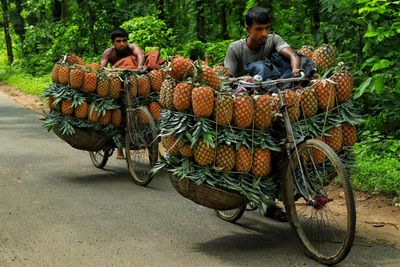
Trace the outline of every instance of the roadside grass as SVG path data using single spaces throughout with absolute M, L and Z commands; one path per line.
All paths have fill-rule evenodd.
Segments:
M 369 136 L 363 141 L 356 144 L 354 150 L 356 161 L 356 168 L 351 172 L 353 186 L 357 190 L 364 191 L 370 193 L 380 193 L 397 196 L 400 196 L 400 141 L 386 136 L 384 140 L 380 137 L 368 132 Z
M 7 64 L 7 56 L 2 53 L 0 55 L 0 81 L 8 85 L 12 86 L 25 93 L 36 95 L 41 95 L 44 91 L 51 83 L 51 79 L 50 74 L 45 76 L 37 77 L 25 73 L 21 70 Z
M 51 78 L 50 74 L 43 76 L 36 77 L 26 73 L 17 66 L 17 64 L 9 65 L 8 62 L 6 49 L 4 40 L 4 36 L 2 33 L 0 36 L 0 41 L 3 45 L 0 48 L 0 81 L 10 86 L 12 86 L 25 93 L 36 95 L 41 95 L 44 91 L 51 83 Z M 15 62 L 18 62 L 18 58 L 15 58 Z

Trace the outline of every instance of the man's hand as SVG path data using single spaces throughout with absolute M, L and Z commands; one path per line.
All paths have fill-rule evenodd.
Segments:
M 293 68 L 295 69 L 292 69 L 292 73 L 293 77 L 299 77 L 300 76 L 300 72 L 301 70 L 297 68 Z
M 241 77 L 243 81 L 248 82 L 253 82 L 253 77 L 251 76 L 244 76 L 242 77 Z
M 138 68 L 137 68 L 139 73 L 142 73 L 146 71 L 146 67 L 144 66 L 138 66 Z

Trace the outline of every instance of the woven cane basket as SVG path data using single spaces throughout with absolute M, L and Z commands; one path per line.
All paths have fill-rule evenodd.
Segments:
M 184 197 L 191 200 L 196 203 L 209 208 L 217 210 L 228 210 L 238 208 L 243 206 L 246 202 L 246 198 L 243 196 L 235 192 L 213 187 L 206 185 L 199 185 L 194 182 L 190 180 L 185 178 L 181 179 L 171 174 L 170 176 L 170 180 L 175 189 Z
M 54 133 L 60 138 L 66 142 L 74 148 L 81 150 L 92 151 L 94 152 L 103 149 L 105 146 L 110 145 L 111 141 L 108 137 L 93 130 L 89 129 L 79 128 L 74 128 L 76 132 L 72 135 L 61 134 L 63 133 L 57 128 L 53 128 Z

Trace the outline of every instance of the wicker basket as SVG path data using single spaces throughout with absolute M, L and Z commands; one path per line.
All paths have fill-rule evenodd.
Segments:
M 57 128 L 53 128 L 54 133 L 60 138 L 69 144 L 74 148 L 81 150 L 92 151 L 94 152 L 102 149 L 106 146 L 111 144 L 111 139 L 106 136 L 99 133 L 91 129 L 81 128 L 75 128 L 75 134 L 71 135 L 62 134 L 62 132 Z
M 217 210 L 228 210 L 238 208 L 246 204 L 246 198 L 243 196 L 233 191 L 228 191 L 225 189 L 221 189 L 213 187 L 206 185 L 199 185 L 194 182 L 190 180 L 185 178 L 181 179 L 171 174 L 170 176 L 170 180 L 175 189 L 183 196 L 187 198 L 200 205 Z

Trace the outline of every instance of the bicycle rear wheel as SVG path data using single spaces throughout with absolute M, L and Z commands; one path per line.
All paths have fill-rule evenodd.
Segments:
M 126 132 L 125 144 L 127 165 L 131 175 L 135 183 L 144 186 L 150 183 L 153 177 L 150 173 L 150 170 L 158 160 L 158 142 L 156 126 L 153 119 L 146 107 L 139 107 L 132 111 L 127 117 L 129 121 Z
M 106 164 L 108 160 L 112 153 L 112 149 L 102 149 L 102 150 L 94 152 L 89 152 L 90 157 L 93 164 L 96 168 L 103 168 Z
M 244 206 L 235 209 L 227 210 L 215 210 L 216 213 L 218 217 L 226 221 L 231 222 L 235 222 L 239 219 L 241 218 L 245 211 L 247 205 L 242 205 Z
M 351 249 L 355 235 L 356 214 L 354 198 L 349 176 L 342 162 L 335 152 L 326 144 L 318 140 L 313 139 L 303 142 L 292 154 L 292 167 L 288 163 L 284 181 L 284 198 L 290 224 L 297 234 L 308 255 L 321 263 L 329 265 L 337 264 L 347 256 Z

